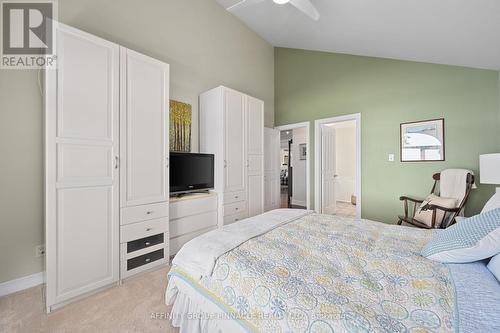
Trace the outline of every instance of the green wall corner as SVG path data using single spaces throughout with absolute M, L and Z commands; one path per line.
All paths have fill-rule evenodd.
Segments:
M 362 217 L 388 223 L 396 223 L 398 214 L 402 214 L 402 205 L 399 201 L 399 195 L 408 194 L 424 197 L 432 188 L 432 174 L 447 168 L 466 168 L 478 173 L 480 154 L 500 151 L 500 73 L 496 71 L 357 56 L 281 48 L 275 48 L 275 125 L 282 125 L 307 121 L 311 122 L 311 141 L 314 146 L 314 120 L 348 114 L 361 113 L 362 149 Z M 445 117 L 446 160 L 442 162 L 399 163 L 399 125 L 403 122 L 431 119 Z M 465 213 L 469 216 L 479 212 L 484 204 L 494 192 L 494 186 L 479 185 L 473 192 Z M 314 167 L 312 167 L 310 188 L 312 203 L 314 203 Z M 388 153 L 396 154 L 396 162 L 387 162 Z M 309 149 L 311 161 L 314 161 L 314 149 Z

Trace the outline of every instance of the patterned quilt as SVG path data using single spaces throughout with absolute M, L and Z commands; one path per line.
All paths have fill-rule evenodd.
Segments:
M 456 332 L 455 289 L 447 266 L 421 257 L 419 252 L 432 235 L 432 231 L 383 224 L 366 220 L 358 220 L 318 214 L 311 214 L 273 230 L 263 235 L 249 240 L 218 259 L 212 276 L 201 279 L 199 284 L 214 301 L 249 331 L 268 332 Z

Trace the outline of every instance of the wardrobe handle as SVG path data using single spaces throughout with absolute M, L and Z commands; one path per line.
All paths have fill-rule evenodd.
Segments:
M 227 168 L 227 162 L 228 161 L 224 160 L 224 168 Z
M 166 167 L 169 167 L 169 157 L 167 157 L 166 160 Z
M 118 169 L 119 167 L 119 157 L 117 156 L 115 156 L 115 169 Z

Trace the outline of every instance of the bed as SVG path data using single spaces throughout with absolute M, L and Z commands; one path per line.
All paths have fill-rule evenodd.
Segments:
M 269 212 L 208 233 L 188 242 L 174 258 L 166 292 L 166 303 L 172 306 L 171 316 L 172 324 L 183 332 L 431 332 L 500 332 L 500 285 L 482 262 L 458 265 L 446 265 L 432 261 L 420 256 L 420 250 L 430 239 L 434 231 L 384 224 L 367 220 L 324 215 L 302 210 L 283 209 Z

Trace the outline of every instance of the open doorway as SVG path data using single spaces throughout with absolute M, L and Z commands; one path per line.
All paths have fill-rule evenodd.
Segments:
M 307 168 L 306 164 L 307 148 L 306 127 L 300 127 L 292 129 L 280 131 L 280 208 L 289 208 L 306 209 L 307 204 L 306 201 L 306 172 Z
M 274 129 L 265 128 L 265 174 L 264 178 L 265 194 L 265 211 L 277 208 L 283 208 L 310 209 L 309 178 L 310 163 L 309 154 L 309 122 L 281 126 Z
M 316 120 L 316 142 L 315 146 L 316 156 L 316 211 L 326 214 L 333 214 L 346 217 L 361 217 L 361 186 L 360 129 L 360 115 L 355 115 Z

